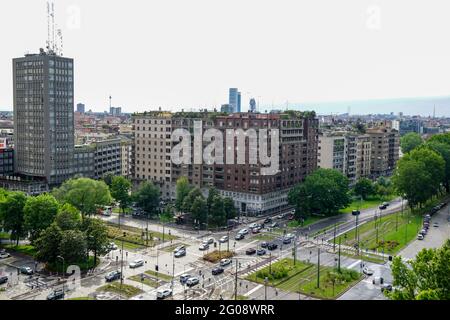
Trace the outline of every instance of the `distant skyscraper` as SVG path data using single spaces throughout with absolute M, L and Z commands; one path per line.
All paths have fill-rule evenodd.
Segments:
M 119 116 L 123 113 L 121 111 L 121 107 L 110 107 L 110 115 L 115 116 Z
M 255 113 L 256 111 L 256 101 L 253 97 L 250 101 L 249 105 L 249 109 L 251 113 Z
M 45 179 L 48 184 L 52 185 L 61 183 L 72 176 L 73 170 L 74 146 L 74 105 L 73 98 L 74 94 L 73 79 L 73 59 L 58 56 L 52 52 L 48 53 L 41 49 L 39 54 L 28 54 L 24 57 L 13 59 L 13 81 L 15 152 L 15 171 L 23 175 Z
M 85 105 L 81 103 L 80 103 L 78 104 L 77 105 L 77 112 L 81 113 L 85 113 Z
M 233 112 L 241 112 L 241 94 L 238 90 L 237 88 L 230 88 L 229 91 L 229 105 L 233 108 Z

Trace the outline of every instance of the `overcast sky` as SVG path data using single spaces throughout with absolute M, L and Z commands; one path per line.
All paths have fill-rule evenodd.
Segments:
M 217 106 L 227 102 L 228 87 L 237 87 L 243 92 L 243 106 L 246 111 L 250 95 L 257 98 L 261 105 L 282 104 L 300 102 L 450 95 L 450 20 L 449 16 L 450 1 L 446 0 L 329 0 L 271 0 L 56 0 L 56 20 L 64 32 L 64 55 L 75 59 L 75 102 L 85 102 L 88 108 L 98 111 L 107 110 L 109 94 L 113 95 L 113 105 L 121 106 L 128 112 L 155 109 L 159 107 L 170 110 Z M 1 47 L 0 54 L 0 109 L 12 106 L 12 88 L 11 59 L 44 47 L 47 36 L 46 0 L 2 1 L 0 12 Z

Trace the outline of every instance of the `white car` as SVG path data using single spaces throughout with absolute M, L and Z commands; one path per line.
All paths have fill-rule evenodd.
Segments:
M 241 230 L 240 229 L 239 234 L 241 234 L 245 235 L 249 233 L 249 230 L 245 228 Z
M 418 240 L 424 240 L 424 238 L 423 234 L 419 233 L 417 237 Z
M 10 254 L 5 252 L 1 252 L 3 253 L 0 253 L 0 259 L 5 259 L 10 257 Z
M 163 289 L 165 290 L 161 290 L 157 292 L 157 299 L 164 299 L 170 296 L 172 296 L 173 292 L 171 289 Z
M 206 240 L 208 244 L 213 244 L 215 241 L 215 239 L 213 238 L 209 238 Z
M 363 273 L 369 276 L 373 275 L 374 273 L 375 272 L 371 269 L 367 267 L 364 267 L 363 269 Z
M 209 244 L 207 243 L 203 243 L 199 246 L 199 250 L 204 251 L 204 250 L 208 250 L 209 248 Z
M 176 247 L 173 252 L 175 253 L 181 250 L 185 250 L 186 249 L 184 245 L 179 245 L 181 246 Z
M 186 281 L 186 285 L 189 287 L 195 286 L 195 285 L 199 284 L 199 279 L 196 277 L 192 277 L 190 278 Z
M 232 260 L 230 259 L 222 259 L 220 262 L 220 266 L 223 267 L 231 264 L 232 262 Z
M 136 268 L 140 267 L 144 265 L 144 261 L 143 259 L 140 259 L 136 260 L 130 263 L 129 266 L 131 268 Z
M 228 236 L 224 236 L 220 238 L 219 241 L 220 243 L 224 243 L 228 241 L 229 237 L 228 239 Z
M 258 225 L 257 223 L 253 223 L 249 225 L 249 228 L 252 229 L 256 228 Z
M 118 248 L 118 246 L 113 242 L 112 241 L 109 245 L 109 249 L 113 251 L 113 250 L 117 250 Z
M 295 235 L 290 233 L 289 233 L 285 235 L 285 238 L 292 239 L 296 238 L 295 237 Z

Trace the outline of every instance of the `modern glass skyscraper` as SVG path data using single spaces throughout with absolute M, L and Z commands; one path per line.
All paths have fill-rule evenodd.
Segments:
M 238 90 L 237 88 L 230 88 L 229 91 L 229 104 L 232 108 L 234 113 L 235 112 L 241 112 L 241 94 Z
M 50 185 L 59 184 L 73 175 L 74 143 L 74 72 L 73 59 L 58 56 L 51 51 L 48 53 L 41 49 L 39 54 L 28 54 L 24 57 L 13 59 L 14 122 L 15 146 L 15 172 L 22 175 L 44 179 Z

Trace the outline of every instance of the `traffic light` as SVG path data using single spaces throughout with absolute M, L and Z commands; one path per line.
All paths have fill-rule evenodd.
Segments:
M 389 256 L 388 259 L 389 261 L 393 261 L 393 257 L 391 256 Z
M 155 269 L 158 273 L 159 269 L 159 266 L 157 265 L 155 265 Z

